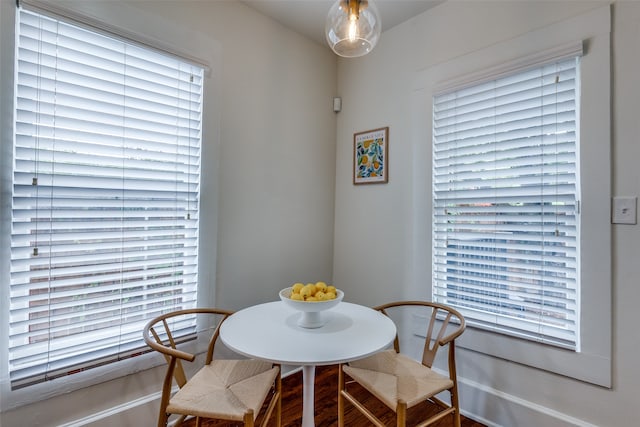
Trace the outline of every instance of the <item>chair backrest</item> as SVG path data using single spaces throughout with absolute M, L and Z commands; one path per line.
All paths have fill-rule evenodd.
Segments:
M 169 366 L 167 376 L 175 378 L 177 384 L 181 389 L 187 381 L 181 361 L 185 360 L 191 362 L 195 360 L 195 355 L 176 348 L 180 342 L 194 338 L 201 333 L 204 324 L 204 329 L 211 333 L 208 344 L 207 354 L 204 364 L 211 364 L 221 324 L 233 312 L 226 310 L 211 308 L 195 308 L 174 311 L 163 314 L 149 321 L 143 331 L 144 340 L 149 347 L 163 354 Z M 208 320 L 204 322 L 198 321 L 197 315 L 207 315 Z
M 464 318 L 457 310 L 442 304 L 425 301 L 395 301 L 378 306 L 373 308 L 391 317 L 391 310 L 412 307 L 420 308 L 427 320 L 424 331 L 424 337 L 426 337 L 422 354 L 422 364 L 431 368 L 435 359 L 438 349 L 443 346 L 449 344 L 449 353 L 450 363 L 454 353 L 454 340 L 463 333 L 466 326 Z M 400 352 L 399 339 L 397 334 L 394 343 L 395 352 Z

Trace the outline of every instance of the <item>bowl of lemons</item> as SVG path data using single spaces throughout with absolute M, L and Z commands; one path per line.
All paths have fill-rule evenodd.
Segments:
M 341 302 L 344 296 L 343 291 L 336 289 L 333 285 L 328 285 L 324 282 L 317 282 L 315 283 L 296 283 L 291 286 L 281 290 L 279 293 L 280 298 L 284 303 L 292 308 L 301 312 L 301 316 L 298 321 L 298 325 L 305 328 L 318 328 L 323 326 L 327 322 L 321 313 L 335 306 Z

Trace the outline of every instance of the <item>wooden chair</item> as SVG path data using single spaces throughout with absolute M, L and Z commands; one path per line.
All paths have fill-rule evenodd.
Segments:
M 248 427 L 254 426 L 255 421 L 266 400 L 270 397 L 261 426 L 266 426 L 275 408 L 276 414 L 276 426 L 281 426 L 281 375 L 280 366 L 268 362 L 250 359 L 229 360 L 225 359 L 213 359 L 214 348 L 219 335 L 220 324 L 233 312 L 219 309 L 196 308 L 176 311 L 161 315 L 148 322 L 143 331 L 144 341 L 153 349 L 163 354 L 168 364 L 163 385 L 158 422 L 158 427 L 166 427 L 170 416 L 176 413 L 179 417 L 174 426 L 180 426 L 187 417 L 196 417 L 196 426 L 201 426 L 201 419 L 217 419 L 239 422 Z M 202 316 L 213 331 L 209 341 L 204 365 L 188 380 L 183 367 L 183 361 L 194 362 L 195 355 L 179 349 L 176 344 L 183 340 L 185 335 L 185 324 L 193 325 L 195 321 L 202 322 Z M 173 379 L 180 388 L 172 397 Z M 182 334 L 176 331 L 182 327 Z
M 382 305 L 375 308 L 393 319 L 401 332 L 400 323 L 410 323 L 411 338 L 425 337 L 422 353 L 421 362 L 400 353 L 400 343 L 397 334 L 394 343 L 394 349 L 385 350 L 363 359 L 339 365 L 338 392 L 338 427 L 344 427 L 345 400 L 349 402 L 378 427 L 385 427 L 384 423 L 348 391 L 347 386 L 353 387 L 353 382 L 357 383 L 395 412 L 397 427 L 406 426 L 407 409 L 428 400 L 437 405 L 440 411 L 419 423 L 420 427 L 430 425 L 449 415 L 453 416 L 454 426 L 461 427 L 455 363 L 455 339 L 461 335 L 465 328 L 465 321 L 461 314 L 452 308 L 440 304 L 423 301 L 399 301 Z M 438 349 L 448 344 L 448 377 L 431 370 Z M 445 391 L 450 392 L 450 405 L 435 396 Z M 417 324 L 423 325 L 417 330 L 413 327 Z

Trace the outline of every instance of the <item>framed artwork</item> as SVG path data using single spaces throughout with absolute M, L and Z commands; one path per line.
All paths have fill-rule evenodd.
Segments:
M 353 185 L 363 184 L 388 183 L 388 161 L 389 127 L 385 127 L 354 134 L 353 163 Z

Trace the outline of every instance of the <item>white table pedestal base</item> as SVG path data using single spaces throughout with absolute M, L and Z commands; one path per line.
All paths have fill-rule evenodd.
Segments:
M 314 390 L 315 384 L 315 366 L 311 365 L 303 365 L 303 406 L 302 427 L 315 427 L 314 416 L 314 403 L 315 395 Z

